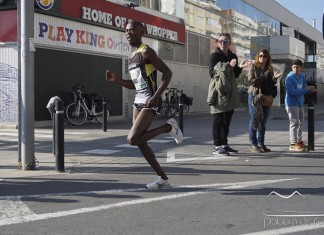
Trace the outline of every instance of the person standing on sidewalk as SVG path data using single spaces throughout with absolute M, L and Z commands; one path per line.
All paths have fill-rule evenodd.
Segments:
M 285 108 L 288 114 L 290 125 L 289 129 L 290 137 L 290 142 L 289 151 L 305 151 L 307 148 L 302 139 L 302 130 L 304 119 L 304 94 L 310 93 L 314 93 L 317 91 L 314 86 L 307 86 L 305 76 L 301 73 L 303 64 L 301 60 L 295 59 L 292 64 L 292 70 L 287 76 L 285 82 L 286 91 L 285 102 Z
M 106 70 L 106 79 L 107 81 L 116 83 L 126 88 L 136 90 L 133 111 L 133 124 L 127 138 L 127 142 L 131 145 L 136 145 L 158 176 L 157 180 L 152 183 L 146 185 L 146 188 L 151 189 L 167 188 L 170 187 L 169 179 L 157 160 L 154 153 L 147 142 L 157 136 L 163 133 L 170 133 L 175 140 L 177 144 L 182 143 L 183 139 L 182 133 L 175 119 L 171 118 L 166 123 L 159 127 L 153 129 L 149 129 L 154 119 L 159 113 L 161 109 L 161 95 L 168 86 L 172 77 L 172 73 L 168 66 L 165 64 L 152 48 L 142 42 L 142 37 L 145 33 L 145 29 L 142 23 L 137 21 L 129 21 L 126 27 L 126 37 L 131 47 L 131 54 L 129 57 L 129 72 L 131 80 L 125 80 L 118 77 L 115 73 L 110 70 Z M 161 84 L 157 87 L 157 70 L 162 73 Z
M 231 92 L 227 95 L 226 101 L 229 105 L 225 107 L 221 107 L 216 104 L 211 106 L 211 113 L 213 116 L 213 133 L 214 149 L 213 154 L 218 155 L 228 155 L 231 153 L 238 153 L 238 151 L 230 147 L 228 143 L 228 139 L 229 129 L 234 109 L 240 106 L 239 96 L 237 97 L 235 96 L 238 92 L 237 86 L 235 80 L 233 81 L 231 78 L 227 77 L 224 79 L 227 79 L 231 85 Z M 233 53 L 230 49 L 231 43 L 231 37 L 229 33 L 221 33 L 218 39 L 218 46 L 214 52 L 210 54 L 209 67 L 209 74 L 211 79 L 213 79 L 215 74 L 214 66 L 219 62 L 228 63 L 236 79 L 241 74 L 243 67 L 246 67 L 250 65 L 250 61 L 245 60 L 238 64 L 238 59 L 237 55 Z
M 272 151 L 265 146 L 265 138 L 266 126 L 268 118 L 270 114 L 271 106 L 267 106 L 263 105 L 258 100 L 261 94 L 275 98 L 277 95 L 277 81 L 282 75 L 279 71 L 273 72 L 272 61 L 270 53 L 267 49 L 260 49 L 255 57 L 255 61 L 250 68 L 248 76 L 248 80 L 250 85 L 248 91 L 249 95 L 248 102 L 250 118 L 249 123 L 249 129 L 250 151 L 258 153 L 268 152 Z M 258 117 L 262 117 L 260 121 Z

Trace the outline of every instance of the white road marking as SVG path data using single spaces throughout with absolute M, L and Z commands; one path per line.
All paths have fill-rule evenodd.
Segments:
M 174 187 L 175 188 L 200 188 L 202 187 L 207 188 L 196 191 L 183 193 L 179 193 L 165 196 L 148 198 L 126 201 L 94 207 L 89 207 L 64 211 L 53 212 L 53 213 L 36 214 L 20 201 L 21 198 L 30 198 L 52 196 L 73 195 L 101 193 L 115 193 L 139 191 L 147 190 L 143 188 L 121 189 L 102 191 L 93 191 L 74 193 L 62 193 L 54 194 L 32 195 L 8 196 L 0 196 L 0 208 L 2 208 L 1 212 L 3 215 L 0 220 L 0 226 L 23 223 L 67 216 L 93 212 L 115 208 L 149 203 L 158 201 L 175 199 L 193 196 L 215 192 L 224 189 L 236 189 L 259 185 L 275 183 L 292 180 L 296 180 L 295 179 L 281 179 L 275 180 L 253 181 L 245 182 L 225 183 L 221 183 L 198 185 L 185 185 Z M 9 200 L 10 202 L 10 206 L 3 205 Z M 11 205 L 13 201 L 18 205 Z
M 165 143 L 172 142 L 172 140 L 165 140 L 157 139 L 153 139 L 147 142 L 152 143 Z M 128 144 L 119 144 L 121 145 L 117 145 L 113 147 L 129 148 L 137 148 L 137 146 L 135 146 Z
M 18 130 L 16 129 L 6 129 L 5 131 L 1 131 L 0 136 L 0 140 L 10 142 L 18 142 Z M 53 138 L 53 131 L 51 130 L 35 130 L 35 138 L 44 138 L 49 139 Z M 89 133 L 85 132 L 78 132 L 66 131 L 64 132 L 65 136 L 72 135 L 89 135 Z
M 30 210 L 19 198 L 17 198 L 15 199 L 3 201 L 4 202 L 0 203 L 0 221 L 3 220 L 15 218 L 19 217 L 26 216 L 34 215 L 35 213 Z
M 137 148 L 137 146 L 133 146 L 129 144 L 123 144 L 114 146 L 115 147 L 128 148 Z
M 274 235 L 272 234 L 280 235 L 289 234 L 293 233 L 306 231 L 324 228 L 324 223 L 322 222 L 320 223 L 308 224 L 304 225 L 294 226 L 285 228 L 270 230 L 264 231 L 260 231 L 251 233 L 241 234 L 244 235 Z
M 88 132 L 72 131 L 68 130 L 64 130 L 64 133 L 70 135 L 89 135 L 89 133 Z M 4 134 L 15 133 L 13 134 L 18 135 L 18 130 L 16 129 L 1 129 L 1 130 L 0 134 L 2 135 Z M 46 134 L 53 134 L 53 130 L 51 129 L 49 129 L 45 130 L 47 129 L 40 130 L 42 129 L 37 129 L 33 132 L 35 132 L 35 134 L 41 133 Z
M 186 136 L 184 136 L 183 139 L 188 139 L 192 137 Z M 164 138 L 168 138 L 173 140 L 173 137 L 169 136 Z
M 90 150 L 81 152 L 81 153 L 96 154 L 104 155 L 111 154 L 118 152 L 122 151 L 121 150 L 117 150 L 101 149 L 92 149 L 94 150 Z
M 165 140 L 154 139 L 147 141 L 150 143 L 165 143 L 172 142 L 172 140 Z
M 201 154 L 197 154 L 181 153 L 167 152 L 167 157 L 166 162 L 183 162 L 201 160 L 220 160 L 218 161 L 227 160 L 233 160 L 238 159 L 238 157 L 232 156 L 222 156 L 216 155 L 214 156 Z M 181 156 L 187 156 L 186 158 L 182 157 L 180 157 L 176 158 L 176 155 Z

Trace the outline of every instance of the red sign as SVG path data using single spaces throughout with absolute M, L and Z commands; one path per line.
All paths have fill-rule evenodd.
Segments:
M 17 11 L 15 10 L 11 10 L 7 11 L 0 11 L 0 42 L 17 42 Z
M 86 0 L 61 0 L 61 11 L 62 15 L 95 22 L 101 24 L 105 27 L 125 29 L 128 20 L 136 20 L 141 22 L 145 25 L 146 31 L 146 36 L 155 37 L 162 39 L 181 43 L 185 43 L 185 25 L 139 11 L 120 5 L 103 0 L 94 0 L 90 1 Z

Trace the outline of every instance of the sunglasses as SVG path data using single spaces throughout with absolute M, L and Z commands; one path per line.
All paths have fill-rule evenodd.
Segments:
M 269 56 L 265 55 L 262 54 L 258 56 L 261 58 L 267 58 Z
M 229 41 L 229 40 L 219 40 L 218 42 L 221 44 L 225 45 L 230 42 Z

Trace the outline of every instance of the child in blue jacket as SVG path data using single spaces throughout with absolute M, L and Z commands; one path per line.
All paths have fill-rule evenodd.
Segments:
M 290 144 L 289 151 L 305 151 L 307 148 L 302 139 L 302 128 L 304 120 L 304 94 L 317 92 L 314 86 L 307 86 L 305 76 L 301 73 L 303 64 L 301 60 L 295 59 L 292 64 L 292 70 L 287 76 L 285 83 L 286 88 L 285 105 L 286 111 L 287 111 L 290 123 L 290 130 L 289 128 L 290 136 Z

